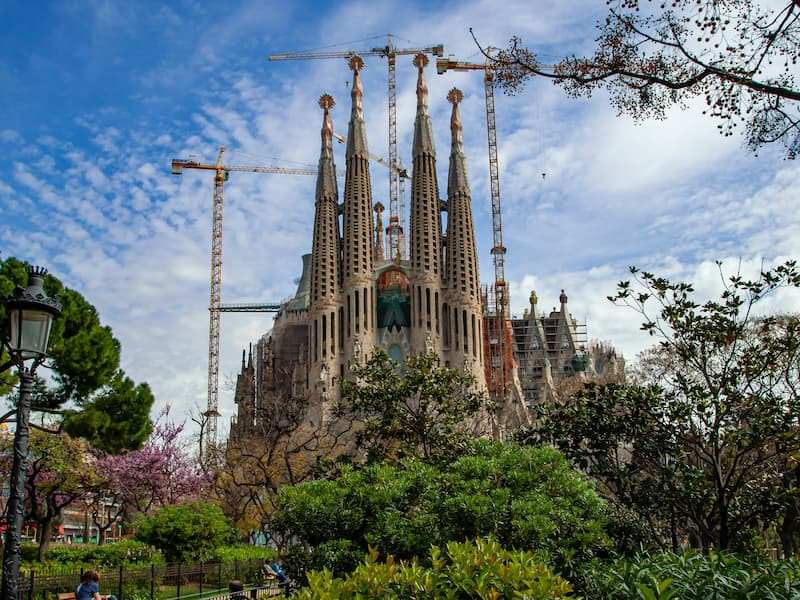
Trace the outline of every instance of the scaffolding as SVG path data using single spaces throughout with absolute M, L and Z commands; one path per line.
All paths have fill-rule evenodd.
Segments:
M 506 311 L 502 308 L 502 304 L 498 304 L 496 296 L 496 286 L 484 284 L 481 287 L 481 298 L 483 319 L 484 353 L 486 360 L 484 364 L 484 371 L 488 390 L 491 398 L 497 405 L 501 405 L 508 396 L 508 386 L 512 379 L 513 357 L 512 331 L 510 321 L 505 318 Z
M 550 364 L 550 377 L 555 381 L 572 375 L 577 371 L 586 370 L 587 353 L 589 348 L 586 323 L 574 320 L 571 316 L 568 320 L 564 320 L 560 312 L 554 311 L 549 316 L 543 313 L 532 320 L 530 316 L 512 318 L 510 322 L 513 333 L 513 350 L 523 394 L 526 404 L 530 407 L 535 406 L 543 396 L 543 386 L 547 385 L 546 374 L 546 363 Z

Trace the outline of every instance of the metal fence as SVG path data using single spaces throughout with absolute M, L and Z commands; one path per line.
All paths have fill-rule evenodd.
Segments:
M 261 588 L 247 593 L 246 597 L 261 597 L 278 591 L 277 585 L 266 579 L 268 561 L 264 559 L 252 559 L 247 561 L 196 563 L 179 563 L 141 567 L 136 566 L 99 569 L 101 594 L 115 594 L 119 600 L 154 600 L 201 599 L 218 597 L 228 592 L 230 581 L 241 580 L 247 588 Z M 62 568 L 32 570 L 20 578 L 18 600 L 54 600 L 57 593 L 74 592 L 79 583 L 83 570 L 66 570 Z

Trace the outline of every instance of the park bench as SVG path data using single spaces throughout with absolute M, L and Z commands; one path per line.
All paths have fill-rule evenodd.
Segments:
M 56 600 L 75 600 L 76 596 L 75 592 L 68 592 L 66 593 L 57 593 L 56 596 Z

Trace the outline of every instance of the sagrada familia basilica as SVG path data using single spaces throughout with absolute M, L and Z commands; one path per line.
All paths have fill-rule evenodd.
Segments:
M 332 96 L 324 95 L 318 100 L 323 114 L 311 253 L 302 256 L 303 268 L 295 296 L 282 304 L 271 331 L 259 340 L 243 360 L 236 388 L 237 414 L 231 425 L 231 440 L 257 435 L 262 421 L 275 406 L 303 397 L 309 423 L 324 423 L 338 398 L 338 379 L 348 376 L 351 365 L 365 364 L 376 348 L 381 348 L 400 364 L 409 356 L 434 352 L 443 365 L 471 372 L 479 389 L 486 390 L 490 337 L 486 332 L 487 302 L 480 285 L 470 191 L 459 110 L 463 94 L 455 88 L 449 92 L 451 137 L 446 203 L 440 199 L 433 131 L 428 106 L 428 92 L 424 70 L 429 60 L 422 54 L 415 56 L 417 105 L 413 136 L 408 259 L 384 255 L 380 203 L 374 205 L 362 101 L 361 58 L 350 59 L 353 76 L 346 153 L 346 176 L 341 204 L 333 155 Z M 540 315 L 535 294 L 531 294 L 531 304 L 523 317 L 507 320 L 510 353 L 508 397 L 499 402 L 485 430 L 498 435 L 531 422 L 537 404 L 551 397 L 557 381 L 570 376 L 589 378 L 622 371 L 623 362 L 609 346 L 587 344 L 581 327 L 568 312 L 566 295 L 562 291 L 560 310 Z M 446 230 L 442 226 L 442 212 L 447 211 Z

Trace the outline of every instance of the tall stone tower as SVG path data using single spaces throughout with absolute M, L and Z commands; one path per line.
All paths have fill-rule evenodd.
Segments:
M 373 245 L 372 192 L 369 168 L 369 157 L 362 103 L 363 93 L 360 72 L 364 64 L 360 57 L 355 56 L 348 61 L 353 74 L 351 97 L 352 104 L 346 151 L 346 172 L 343 208 L 343 230 L 342 285 L 344 312 L 342 356 L 338 376 L 343 377 L 351 364 L 362 363 L 375 344 L 375 289 L 373 265 Z
M 410 208 L 410 258 L 412 346 L 418 352 L 442 350 L 440 309 L 442 300 L 441 294 L 442 270 L 442 227 L 434 143 L 431 123 L 428 107 L 428 90 L 424 73 L 428 60 L 424 53 L 414 57 L 414 65 L 418 68 L 417 89 L 417 105 L 412 152 L 413 168 Z
M 314 226 L 312 242 L 310 296 L 308 315 L 309 364 L 308 373 L 308 386 L 310 392 L 324 402 L 335 397 L 334 377 L 339 375 L 337 352 L 341 352 L 342 342 L 341 335 L 342 301 L 341 294 L 340 261 L 341 253 L 338 214 L 338 193 L 332 147 L 333 129 L 330 112 L 335 103 L 330 95 L 324 94 L 318 102 L 324 113 L 321 134 L 322 142 L 317 179 Z
M 483 355 L 480 287 L 471 204 L 471 196 L 464 151 L 459 106 L 464 94 L 454 87 L 446 97 L 452 104 L 451 125 L 451 148 L 448 179 L 448 218 L 446 242 L 445 275 L 446 286 L 445 301 L 442 307 L 442 337 L 444 353 L 453 366 L 470 371 L 477 377 L 483 373 Z

